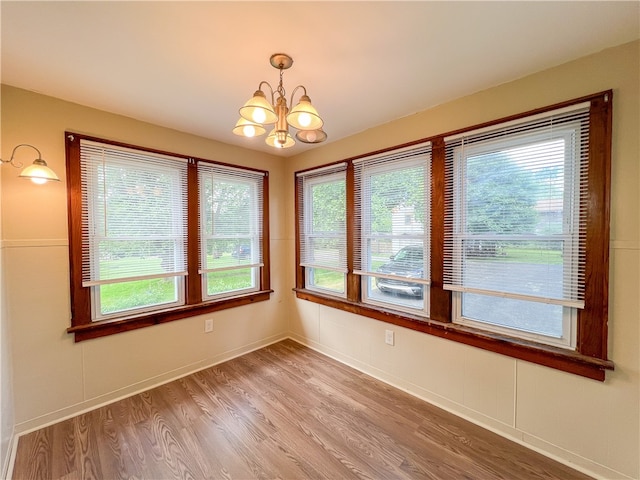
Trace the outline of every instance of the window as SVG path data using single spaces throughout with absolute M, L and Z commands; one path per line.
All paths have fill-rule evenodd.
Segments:
M 203 299 L 211 299 L 239 293 L 259 290 L 260 269 L 263 265 L 262 260 L 262 190 L 263 174 L 256 172 L 243 171 L 238 169 L 203 163 L 199 163 L 198 168 L 200 199 L 201 256 L 200 254 L 203 294 Z
M 448 177 L 447 189 L 450 208 L 445 220 L 449 234 L 446 238 L 445 288 L 454 290 L 454 321 L 563 347 L 574 348 L 576 339 L 576 309 L 584 307 L 584 270 L 586 231 L 586 210 L 587 180 L 589 124 L 589 103 L 558 111 L 445 139 Z
M 208 161 L 111 142 L 82 135 L 67 133 L 67 162 L 72 323 L 70 330 L 78 341 L 240 305 L 269 298 L 268 239 L 267 200 L 264 194 L 268 179 L 265 172 L 219 164 Z
M 346 163 L 297 174 L 302 186 L 299 191 L 300 203 L 304 208 L 300 213 L 299 224 L 301 228 L 299 239 L 301 264 L 305 269 L 305 282 L 307 288 L 332 295 L 346 296 L 346 288 L 347 257 L 346 250 Z
M 345 261 L 340 263 L 340 284 L 332 294 L 318 287 L 314 270 L 319 267 L 302 254 L 311 240 L 309 223 L 312 210 L 314 226 L 329 220 L 326 211 L 313 207 L 314 197 L 302 183 L 303 171 L 297 175 L 297 246 L 296 297 L 594 379 L 604 380 L 606 370 L 614 367 L 607 357 L 609 214 L 612 96 L 611 90 L 392 148 L 345 160 L 346 225 Z M 328 172 L 325 179 L 310 180 L 309 186 L 330 180 Z
M 355 244 L 355 273 L 362 278 L 362 302 L 382 306 L 391 305 L 396 308 L 418 314 L 428 315 L 429 256 L 429 226 L 430 144 L 398 150 L 369 158 L 359 159 L 354 162 L 355 202 L 355 218 L 360 228 L 361 240 Z
M 82 214 L 82 286 L 91 289 L 91 316 L 94 321 L 135 313 L 156 310 L 184 304 L 184 278 L 186 274 L 187 178 L 187 161 L 180 159 L 118 147 L 108 146 L 87 140 L 80 140 Z

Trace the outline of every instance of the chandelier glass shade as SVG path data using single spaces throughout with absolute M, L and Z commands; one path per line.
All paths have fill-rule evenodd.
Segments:
M 266 129 L 261 125 L 247 120 L 241 117 L 236 124 L 232 132 L 237 135 L 248 137 L 260 136 L 266 132 Z
M 277 132 L 274 128 L 265 139 L 266 144 L 275 148 L 288 148 L 296 144 L 295 142 L 289 133 L 286 131 L 284 135 L 280 134 L 278 137 Z M 284 142 L 282 141 L 284 138 Z
M 305 143 L 320 143 L 327 139 L 327 134 L 321 129 L 316 130 L 301 130 L 296 133 L 296 138 L 301 141 Z
M 288 148 L 295 145 L 295 141 L 289 132 L 289 125 L 297 129 L 296 138 L 300 141 L 306 143 L 319 143 L 327 139 L 327 134 L 321 129 L 324 122 L 312 104 L 304 86 L 300 85 L 295 88 L 290 98 L 292 106 L 295 93 L 300 88 L 303 92 L 294 108 L 290 112 L 287 105 L 286 94 L 283 85 L 283 72 L 293 64 L 292 58 L 285 54 L 279 53 L 271 56 L 270 61 L 271 65 L 280 71 L 279 83 L 275 92 L 268 82 L 262 81 L 251 99 L 246 102 L 239 110 L 240 117 L 233 130 L 234 134 L 246 137 L 255 137 L 266 133 L 266 126 L 274 125 L 273 129 L 266 138 L 266 143 L 275 148 Z M 271 103 L 261 88 L 265 85 L 269 87 L 271 95 Z
M 267 100 L 265 94 L 261 90 L 257 90 L 252 98 L 248 101 L 245 104 L 240 110 L 241 117 L 249 121 L 259 124 L 267 125 L 275 123 L 278 118 L 272 106 Z

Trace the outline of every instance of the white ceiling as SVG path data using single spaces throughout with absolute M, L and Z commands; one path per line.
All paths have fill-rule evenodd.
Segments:
M 276 86 L 279 72 L 268 64 L 271 53 L 286 52 L 294 58 L 294 66 L 283 74 L 288 101 L 294 87 L 302 83 L 325 122 L 330 142 L 419 111 L 640 37 L 640 2 L 542 2 L 360 2 L 132 2 L 35 2 L 2 0 L 1 5 L 2 82 L 30 90 L 243 147 L 278 153 L 264 144 L 264 138 L 248 139 L 231 134 L 240 106 L 251 97 L 262 79 Z M 285 156 L 296 154 L 315 146 L 300 144 L 279 153 Z

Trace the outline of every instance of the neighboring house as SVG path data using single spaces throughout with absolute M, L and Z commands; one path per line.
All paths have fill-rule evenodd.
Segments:
M 404 235 L 409 236 L 413 234 L 421 234 L 424 230 L 424 224 L 416 219 L 415 210 L 414 206 L 406 206 L 400 205 L 392 209 L 392 236 Z M 394 254 L 404 247 L 412 244 L 416 242 L 412 238 L 402 239 L 394 238 L 391 243 L 391 252 L 388 254 Z

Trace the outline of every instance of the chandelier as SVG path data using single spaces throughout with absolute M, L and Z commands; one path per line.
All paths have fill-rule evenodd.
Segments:
M 289 132 L 289 125 L 297 129 L 295 136 L 301 142 L 313 144 L 323 142 L 328 136 L 322 129 L 323 121 L 313 106 L 304 86 L 300 85 L 294 89 L 290 100 L 292 106 L 295 93 L 299 89 L 303 89 L 303 94 L 300 98 L 298 103 L 290 112 L 287 106 L 286 93 L 283 84 L 283 72 L 292 66 L 293 60 L 288 54 L 276 53 L 269 58 L 272 66 L 280 71 L 279 83 L 275 93 L 269 82 L 261 81 L 257 90 L 251 99 L 244 104 L 239 111 L 241 117 L 236 124 L 233 130 L 234 134 L 246 137 L 253 137 L 263 135 L 266 131 L 267 126 L 274 125 L 274 127 L 266 138 L 266 144 L 276 148 L 290 148 L 295 142 Z M 271 94 L 271 102 L 268 101 L 266 96 L 262 89 L 263 84 L 268 86 Z

